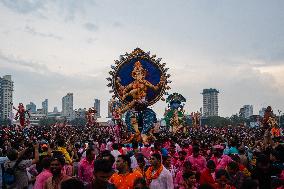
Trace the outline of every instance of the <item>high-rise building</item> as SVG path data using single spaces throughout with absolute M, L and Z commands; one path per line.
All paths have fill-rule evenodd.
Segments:
M 47 115 L 48 113 L 48 99 L 45 99 L 42 103 L 43 114 Z
M 116 109 L 114 108 L 119 108 L 121 104 L 120 104 L 119 100 L 114 99 L 110 99 L 108 102 L 108 117 L 106 118 L 112 118 L 114 110 Z
M 75 110 L 75 118 L 85 118 L 86 116 L 86 112 L 87 112 L 86 108 L 82 109 L 84 108 L 80 108 L 77 110 Z
M 70 120 L 74 119 L 75 114 L 74 116 L 73 105 L 73 93 L 67 93 L 67 95 L 62 98 L 62 116 L 66 117 L 68 119 L 66 120 Z
M 209 88 L 211 89 L 203 89 L 202 96 L 203 94 L 203 116 L 207 117 L 210 116 L 218 116 L 218 95 L 219 91 L 215 89 Z
M 31 103 L 26 105 L 26 110 L 29 110 L 30 113 L 36 113 L 36 106 L 33 102 L 29 102 Z
M 48 115 L 49 118 L 55 118 L 57 120 L 64 119 L 61 114 L 62 113 L 58 111 L 57 107 L 54 107 L 53 112 L 49 112 Z
M 94 108 L 96 109 L 97 113 L 95 115 L 96 118 L 100 118 L 101 117 L 100 114 L 100 100 L 98 99 L 94 99 L 95 103 L 94 101 Z
M 37 109 L 36 114 L 43 114 L 43 109 Z
M 241 108 L 240 109 L 239 116 L 247 119 L 251 117 L 253 114 L 253 106 L 251 105 L 245 105 Z
M 59 113 L 58 109 L 55 105 L 53 112 L 54 113 Z
M 0 119 L 6 119 L 11 118 L 12 113 L 13 99 L 13 82 L 11 78 L 11 75 L 6 75 L 1 78 L 0 76 Z

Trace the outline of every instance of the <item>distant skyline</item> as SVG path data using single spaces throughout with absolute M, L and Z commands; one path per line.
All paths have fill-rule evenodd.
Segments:
M 48 99 L 50 112 L 54 106 L 61 107 L 61 98 L 70 92 L 74 94 L 74 109 L 78 108 L 91 107 L 94 103 L 94 98 L 101 99 L 101 117 L 107 117 L 108 101 L 111 97 L 106 79 L 110 67 L 119 56 L 138 47 L 145 51 L 150 51 L 166 63 L 172 80 L 170 93 L 177 92 L 183 95 L 187 100 L 185 109 L 188 113 L 199 110 L 202 105 L 202 90 L 206 88 L 216 88 L 219 92 L 219 116 L 229 116 L 238 112 L 243 105 L 250 104 L 254 106 L 254 115 L 262 108 L 271 105 L 276 115 L 278 108 L 284 112 L 284 1 L 278 0 L 269 1 L 259 0 L 247 1 L 243 0 L 233 1 L 220 0 L 212 1 L 187 0 L 173 1 L 166 0 L 148 1 L 135 1 L 131 0 L 121 1 L 69 0 L 46 1 L 38 0 L 29 1 L 15 0 L 0 0 L 0 76 L 11 74 L 14 82 L 14 104 L 22 103 L 27 104 L 32 101 L 39 107 L 44 99 Z M 167 103 L 160 101 L 152 107 L 160 118 L 163 114 Z

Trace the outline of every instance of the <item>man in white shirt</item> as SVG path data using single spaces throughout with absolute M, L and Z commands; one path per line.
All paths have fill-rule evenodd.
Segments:
M 115 157 L 115 161 L 116 161 L 118 156 L 122 154 L 118 151 L 118 147 L 119 147 L 117 143 L 115 143 L 112 145 L 113 151 L 112 149 L 111 154 Z
M 151 165 L 145 173 L 147 181 L 150 185 L 149 184 L 150 189 L 174 189 L 173 179 L 171 173 L 162 165 L 161 160 L 161 155 L 157 153 L 155 153 L 151 155 L 150 159 L 150 163 Z

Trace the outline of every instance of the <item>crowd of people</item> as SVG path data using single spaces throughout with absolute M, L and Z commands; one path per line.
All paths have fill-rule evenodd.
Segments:
M 284 148 L 281 137 L 272 138 L 269 131 L 262 128 L 230 127 L 214 128 L 210 127 L 188 128 L 186 132 L 174 134 L 169 132 L 154 132 L 155 139 L 148 144 L 142 144 L 137 142 L 125 143 L 121 139 L 113 127 L 82 127 L 53 125 L 49 127 L 36 126 L 25 128 L 10 126 L 2 126 L 0 130 L 0 160 L 1 168 L 0 187 L 5 188 L 25 189 L 29 188 L 42 189 L 121 189 L 203 189 L 258 189 L 279 189 L 284 188 Z

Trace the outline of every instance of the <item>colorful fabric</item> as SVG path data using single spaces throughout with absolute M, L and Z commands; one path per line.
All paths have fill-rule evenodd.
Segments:
M 232 161 L 231 157 L 227 155 L 223 155 L 219 158 L 218 158 L 213 155 L 211 158 L 211 160 L 213 160 L 216 166 L 216 170 L 223 169 L 225 169 L 230 162 Z
M 65 147 L 58 147 L 57 150 L 61 152 L 64 156 L 65 157 L 65 161 L 70 164 L 72 164 L 72 158 L 71 160 L 70 156 Z
M 110 177 L 110 182 L 114 184 L 117 189 L 129 189 L 133 188 L 134 183 L 135 179 L 142 177 L 143 177 L 142 174 L 136 171 L 133 172 L 125 174 L 119 174 L 117 173 L 113 174 L 111 178 Z
M 44 185 L 48 178 L 51 177 L 52 177 L 52 172 L 51 174 L 50 170 L 44 169 L 36 178 L 36 183 L 35 181 L 34 188 L 32 189 L 44 189 Z
M 199 155 L 197 157 L 193 157 L 193 155 L 192 155 L 188 157 L 187 160 L 188 162 L 189 160 L 192 165 L 193 170 L 200 171 L 198 172 L 204 171 L 202 170 L 206 168 L 206 160 L 203 156 Z
M 91 183 L 93 178 L 94 165 L 94 161 L 90 162 L 85 158 L 84 158 L 80 161 L 78 169 L 78 175 L 79 179 L 85 183 Z
M 183 178 L 183 171 L 179 171 L 176 175 L 176 177 L 174 179 L 174 188 L 177 189 L 185 189 L 183 183 L 185 182 Z
M 205 184 L 210 184 L 212 186 L 214 185 L 215 181 L 213 178 L 211 173 L 209 169 L 207 168 L 203 171 L 202 172 L 200 178 L 200 185 Z
M 153 166 L 149 167 L 145 174 L 148 184 L 149 184 L 151 183 L 153 179 L 157 179 L 161 173 L 164 167 L 163 166 L 162 164 L 154 173 L 153 170 Z
M 66 180 L 72 178 L 66 175 L 61 175 L 61 177 L 56 180 L 53 179 L 53 177 L 49 177 L 45 183 L 44 189 L 45 188 L 46 189 L 61 189 L 61 183 Z

